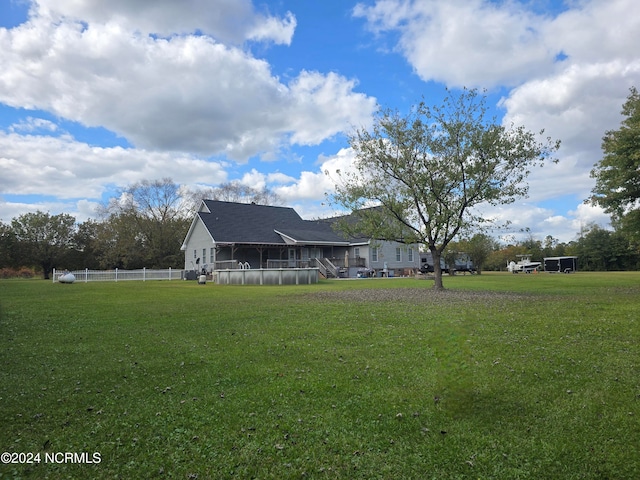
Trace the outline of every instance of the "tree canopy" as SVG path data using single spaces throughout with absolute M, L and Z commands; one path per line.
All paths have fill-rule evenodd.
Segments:
M 353 172 L 339 172 L 333 201 L 357 214 L 360 219 L 357 230 L 374 238 L 399 240 L 409 243 L 422 243 L 432 252 L 435 270 L 435 289 L 443 288 L 440 258 L 447 245 L 461 232 L 490 221 L 475 208 L 483 204 L 505 204 L 527 195 L 528 186 L 525 182 L 531 168 L 551 158 L 560 145 L 548 138 L 539 141 L 539 136 L 520 126 L 503 127 L 493 119 L 487 119 L 486 97 L 475 90 L 464 89 L 458 96 L 449 92 L 441 105 L 430 107 L 421 101 L 408 115 L 401 115 L 397 111 L 381 110 L 371 131 L 359 129 L 349 139 L 356 156 Z
M 635 87 L 632 87 L 622 110 L 623 119 L 619 129 L 607 131 L 603 137 L 602 146 L 604 156 L 594 167 L 591 172 L 591 176 L 596 179 L 596 184 L 592 191 L 591 203 L 603 207 L 605 211 L 613 216 L 614 222 L 638 242 L 640 238 L 640 95 Z
M 31 213 L 26 213 L 12 220 L 11 228 L 19 249 L 18 254 L 26 264 L 36 264 L 41 267 L 45 279 L 49 279 L 49 275 L 56 263 L 62 261 L 74 243 L 76 227 L 74 217 L 67 214 L 52 215 L 44 212 L 39 211 Z
M 144 266 L 159 268 L 179 264 L 182 258 L 180 246 L 191 219 L 191 212 L 185 209 L 180 187 L 169 178 L 151 181 L 146 180 L 132 184 L 122 191 L 118 198 L 113 198 L 103 210 L 104 221 L 96 227 L 96 238 L 103 244 L 101 258 L 102 263 L 110 268 L 140 268 Z

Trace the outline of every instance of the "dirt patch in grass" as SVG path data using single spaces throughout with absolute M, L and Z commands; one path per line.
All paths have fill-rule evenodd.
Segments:
M 305 295 L 306 299 L 317 301 L 347 302 L 360 303 L 383 302 L 399 302 L 413 304 L 465 304 L 503 302 L 510 302 L 529 299 L 528 295 L 505 292 L 448 290 L 438 291 L 433 289 L 413 288 L 390 288 L 388 289 L 366 289 L 335 291 L 323 291 L 310 293 Z

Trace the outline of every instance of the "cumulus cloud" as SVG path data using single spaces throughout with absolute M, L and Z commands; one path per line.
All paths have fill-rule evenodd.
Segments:
M 379 0 L 372 6 L 359 5 L 353 10 L 356 16 L 364 17 L 372 29 L 379 32 L 397 32 L 399 36 L 396 47 L 423 80 L 440 81 L 450 86 L 484 87 L 505 86 L 513 87 L 501 105 L 506 109 L 505 121 L 524 125 L 536 131 L 542 128 L 562 139 L 568 152 L 581 148 L 592 150 L 599 147 L 599 140 L 606 129 L 614 127 L 619 120 L 618 113 L 630 87 L 640 78 L 640 60 L 636 47 L 640 42 L 640 18 L 635 0 L 589 1 L 571 3 L 568 9 L 554 16 L 542 16 L 527 8 L 527 3 L 455 0 L 451 2 L 396 0 Z
M 584 62 L 637 61 L 636 45 L 640 43 L 640 17 L 631 13 L 637 11 L 635 0 L 589 1 L 572 3 L 570 8 L 556 16 L 541 15 L 530 9 L 526 2 L 494 2 L 486 0 L 454 0 L 447 2 L 435 0 L 379 0 L 372 5 L 358 4 L 353 11 L 354 16 L 365 18 L 369 28 L 377 33 L 399 33 L 395 49 L 403 55 L 422 79 L 426 81 L 437 80 L 454 87 L 475 87 L 516 86 L 532 78 L 546 77 L 571 64 Z
M 594 224 L 602 226 L 606 228 L 610 228 L 610 216 L 606 214 L 602 208 L 583 203 L 576 204 L 576 209 L 568 211 L 565 215 L 552 215 L 537 219 L 538 221 L 534 224 L 535 234 L 534 238 L 541 240 L 550 232 L 553 232 L 553 237 L 563 242 L 568 242 L 576 240 L 584 229 Z
M 33 12 L 39 16 L 57 21 L 64 19 L 85 22 L 92 24 L 119 24 L 127 30 L 163 36 L 201 32 L 226 43 L 241 43 L 247 40 L 269 41 L 279 44 L 290 44 L 296 27 L 296 19 L 289 11 L 283 19 L 264 13 L 257 12 L 250 0 L 182 0 L 178 2 L 171 0 L 111 0 L 107 2 L 100 0 L 37 0 L 32 7 Z
M 318 170 L 312 171 L 307 170 L 301 172 L 300 176 L 295 183 L 288 185 L 283 185 L 275 188 L 275 192 L 282 198 L 292 202 L 301 200 L 322 199 L 328 194 L 334 192 L 336 182 L 338 179 L 338 172 L 353 171 L 354 151 L 350 148 L 342 148 L 334 155 L 320 157 Z
M 301 216 L 309 219 L 330 216 L 334 210 L 326 201 L 326 195 L 334 192 L 336 182 L 339 177 L 338 172 L 353 172 L 354 151 L 350 148 L 342 148 L 335 155 L 320 155 L 313 169 L 304 169 L 300 171 L 297 177 L 279 172 L 265 173 L 260 172 L 255 168 L 244 174 L 240 180 L 241 183 L 259 189 L 266 187 L 276 194 L 282 200 L 283 204 L 294 207 Z
M 562 141 L 561 149 L 558 153 L 559 164 L 548 164 L 542 169 L 533 172 L 530 178 L 530 193 L 532 199 L 543 200 L 571 192 L 583 199 L 588 197 L 594 184 L 589 172 L 602 157 L 601 144 L 604 133 L 608 130 L 618 128 L 622 119 L 619 113 L 628 93 L 628 88 L 640 79 L 640 59 L 626 64 L 614 58 L 611 62 L 574 64 L 554 75 L 539 79 L 534 79 L 511 91 L 502 104 L 507 110 L 502 122 L 509 124 L 524 125 L 532 131 L 545 130 L 545 134 Z
M 149 22 L 167 29 L 177 29 L 182 22 L 195 28 L 199 3 L 117 1 L 113 9 L 98 1 L 42 1 L 35 6 L 29 21 L 12 29 L 0 29 L 0 102 L 18 108 L 41 109 L 87 126 L 101 126 L 125 138 L 136 147 L 154 150 L 186 151 L 206 156 L 223 155 L 240 162 L 257 155 L 267 155 L 291 145 L 314 145 L 354 125 L 367 124 L 376 106 L 375 99 L 354 91 L 356 82 L 334 73 L 302 72 L 287 84 L 272 74 L 269 64 L 237 46 L 222 43 L 209 35 L 178 35 L 159 37 L 136 30 L 130 22 Z M 246 35 L 256 39 L 279 38 L 274 18 L 257 18 Z M 243 20 L 250 2 L 222 2 L 214 16 L 222 22 L 233 21 L 235 11 Z M 293 25 L 294 17 L 288 17 L 287 25 Z M 58 11 L 57 21 L 51 20 Z
M 52 137 L 0 132 L 0 169 L 4 173 L 0 178 L 0 191 L 5 194 L 54 196 L 61 199 L 88 198 L 98 199 L 109 185 L 125 185 L 157 177 L 157 171 L 179 183 L 195 183 L 199 181 L 215 184 L 226 180 L 224 164 L 204 160 L 190 155 L 135 149 L 95 147 L 76 141 L 68 136 Z
M 517 84 L 531 74 L 552 68 L 554 59 L 560 51 L 553 46 L 539 29 L 542 19 L 518 2 L 495 3 L 483 0 L 455 0 L 444 2 L 436 0 L 415 1 L 403 0 L 379 0 L 372 6 L 358 4 L 354 10 L 354 16 L 366 18 L 371 29 L 379 33 L 390 32 L 399 32 L 400 36 L 396 48 L 413 67 L 416 73 L 425 81 L 435 80 L 457 87 L 488 87 Z
M 619 113 L 627 95 L 629 87 L 640 78 L 640 58 L 629 62 L 619 59 L 612 59 L 606 62 L 572 64 L 556 74 L 541 78 L 535 78 L 512 90 L 502 103 L 506 110 L 505 123 L 525 124 L 531 129 L 536 131 L 543 128 L 560 136 L 567 151 L 598 150 L 605 131 L 617 127 L 621 119 Z
M 541 206 L 533 202 L 522 201 L 513 204 L 497 206 L 484 205 L 479 208 L 485 217 L 493 219 L 496 225 L 503 225 L 508 224 L 506 228 L 496 231 L 505 242 L 510 242 L 526 240 L 530 238 L 541 241 L 549 235 L 560 241 L 565 243 L 576 240 L 581 231 L 589 225 L 596 224 L 606 227 L 610 227 L 610 218 L 602 208 L 585 203 L 577 200 L 574 208 L 567 211 L 559 213 L 553 208 Z

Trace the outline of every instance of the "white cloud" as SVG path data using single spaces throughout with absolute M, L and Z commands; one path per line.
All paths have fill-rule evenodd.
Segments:
M 531 198 L 543 199 L 572 192 L 584 198 L 588 197 L 594 184 L 589 174 L 595 163 L 602 158 L 601 143 L 604 133 L 608 130 L 618 128 L 621 120 L 620 111 L 631 85 L 640 79 L 640 59 L 626 65 L 617 60 L 602 64 L 571 65 L 556 75 L 531 81 L 513 90 L 503 103 L 507 110 L 504 119 L 504 124 L 524 125 L 533 132 L 545 128 L 545 134 L 562 141 L 561 149 L 558 153 L 559 164 L 555 165 L 548 164 L 542 169 L 533 173 L 531 177 Z
M 608 226 L 610 222 L 610 216 L 600 207 L 586 203 L 582 203 L 577 205 L 575 210 L 569 212 L 570 215 L 578 220 L 580 228 L 576 229 L 576 231 L 580 231 L 583 226 L 594 224 Z
M 293 183 L 297 180 L 295 178 L 289 175 L 282 173 L 278 172 L 274 172 L 267 175 L 267 182 L 271 184 L 278 184 L 283 185 Z
M 40 11 L 46 8 L 65 14 L 55 21 L 41 13 L 31 17 L 28 22 L 9 30 L 0 28 L 0 102 L 16 108 L 41 109 L 88 126 L 101 126 L 125 138 L 137 148 L 193 152 L 203 155 L 224 155 L 240 162 L 257 155 L 269 156 L 288 145 L 314 145 L 355 125 L 368 124 L 376 106 L 375 98 L 354 92 L 356 82 L 334 73 L 302 72 L 286 84 L 272 74 L 270 65 L 238 47 L 223 44 L 206 35 L 177 35 L 161 38 L 141 33 L 127 19 L 145 17 L 129 15 L 137 8 L 150 15 L 147 21 L 162 24 L 156 13 L 166 20 L 182 21 L 176 10 L 186 11 L 190 21 L 198 16 L 185 5 L 169 2 L 133 2 L 118 1 L 113 10 L 104 8 L 104 2 L 73 2 L 69 1 L 40 3 Z M 247 34 L 265 38 L 274 28 L 272 19 Z
M 551 70 L 555 56 L 559 53 L 538 28 L 544 19 L 527 10 L 519 2 L 502 2 L 498 4 L 481 0 L 455 0 L 444 2 L 436 0 L 415 1 L 399 0 L 380 0 L 370 7 L 359 4 L 354 10 L 354 15 L 366 18 L 371 28 L 377 32 L 398 31 L 400 36 L 396 49 L 410 62 L 417 74 L 425 81 L 434 80 L 458 87 L 487 87 L 516 84 L 533 74 Z
M 33 6 L 33 10 L 37 15 L 58 21 L 62 18 L 96 24 L 104 24 L 115 23 L 130 31 L 139 31 L 145 34 L 154 34 L 164 36 L 172 36 L 176 34 L 189 34 L 198 31 L 224 42 L 241 43 L 246 40 L 270 41 L 279 44 L 290 44 L 296 25 L 295 17 L 289 12 L 284 19 L 260 13 L 255 10 L 250 0 L 181 0 L 177 2 L 173 0 L 111 0 L 107 2 L 100 0 L 37 0 Z
M 214 184 L 227 180 L 224 165 L 188 155 L 134 149 L 93 147 L 66 137 L 59 138 L 27 135 L 7 134 L 0 131 L 0 169 L 4 173 L 0 177 L 0 191 L 5 194 L 54 196 L 63 199 L 83 198 L 98 199 L 108 185 L 124 186 L 142 180 L 170 176 L 176 183 L 193 183 L 202 182 Z
M 555 74 L 544 78 L 533 79 L 512 91 L 502 104 L 507 110 L 504 121 L 526 126 L 535 131 L 545 128 L 547 132 L 552 132 L 563 140 L 564 146 L 570 151 L 599 149 L 601 140 L 605 130 L 617 127 L 621 119 L 619 112 L 631 86 L 640 79 L 640 58 L 630 62 L 614 59 L 604 63 L 569 64 Z
M 353 171 L 354 151 L 350 148 L 344 148 L 334 155 L 320 158 L 320 163 L 318 171 L 302 171 L 299 177 L 294 184 L 278 186 L 274 188 L 275 193 L 288 202 L 304 200 L 321 200 L 325 198 L 325 194 L 331 194 L 335 189 L 335 183 L 338 179 L 338 171 L 342 172 Z
M 261 190 L 266 187 L 266 175 L 259 172 L 255 169 L 252 170 L 244 174 L 239 182 L 242 184 L 258 190 Z
M 290 45 L 296 25 L 296 18 L 289 12 L 284 19 L 278 19 L 273 17 L 265 18 L 262 22 L 258 22 L 255 26 L 247 31 L 247 38 L 251 40 L 262 41 L 272 41 L 277 44 L 283 44 Z
M 335 73 L 324 75 L 317 72 L 304 71 L 290 84 L 291 99 L 297 108 L 287 111 L 291 123 L 288 129 L 294 132 L 290 141 L 302 145 L 314 145 L 343 131 L 348 131 L 354 126 L 358 128 L 371 125 L 372 115 L 376 107 L 375 99 L 362 94 L 353 92 L 357 82 L 345 78 Z
M 84 199 L 76 202 L 75 209 L 76 213 L 75 217 L 77 222 L 80 223 L 85 221 L 91 218 L 96 218 L 96 214 L 98 210 L 101 205 L 99 202 L 91 201 Z
M 583 203 L 579 203 L 574 210 L 567 211 L 566 215 L 555 215 L 545 218 L 538 222 L 535 226 L 537 234 L 534 238 L 541 240 L 550 232 L 553 232 L 553 237 L 563 242 L 568 242 L 576 240 L 584 229 L 593 224 L 608 228 L 610 227 L 610 217 L 600 207 L 596 207 Z
M 26 203 L 24 202 L 7 202 L 0 196 L 0 222 L 9 223 L 13 219 L 27 213 L 31 213 L 38 211 L 49 213 L 53 215 L 61 213 L 66 213 L 74 216 L 77 222 L 83 222 L 91 218 L 96 218 L 96 209 L 99 203 L 85 200 L 76 201 L 60 199 L 53 200 L 49 199 Z
M 486 218 L 494 218 L 496 225 L 502 225 L 509 221 L 508 228 L 494 232 L 500 235 L 509 242 L 525 240 L 531 238 L 542 241 L 546 236 L 550 235 L 560 241 L 565 243 L 576 240 L 581 230 L 591 224 L 597 224 L 604 227 L 608 227 L 611 219 L 600 207 L 596 207 L 580 202 L 566 212 L 556 213 L 554 209 L 537 206 L 534 202 L 517 202 L 517 203 L 495 207 L 483 206 L 482 211 Z
M 54 132 L 58 130 L 58 126 L 54 123 L 48 120 L 42 119 L 41 118 L 27 117 L 27 118 L 18 122 L 14 124 L 9 127 L 9 131 L 14 132 L 26 132 L 28 133 L 38 131 Z
M 6 223 L 10 223 L 12 219 L 16 218 L 25 213 L 39 211 L 49 211 L 49 208 L 41 202 L 36 203 L 32 202 L 28 203 L 20 202 L 8 202 L 0 195 L 0 222 Z
M 279 172 L 267 173 L 267 174 L 260 172 L 253 168 L 248 172 L 244 173 L 240 181 L 241 184 L 260 190 L 266 187 L 271 189 L 274 185 L 277 186 L 292 184 L 298 181 L 294 177 Z
M 640 19 L 636 0 L 613 0 L 606 2 L 592 0 L 570 3 L 568 9 L 555 17 L 538 14 L 528 8 L 526 2 L 494 2 L 486 0 L 454 0 L 446 2 L 435 0 L 379 0 L 372 6 L 357 4 L 353 15 L 366 19 L 370 28 L 378 33 L 391 32 L 400 34 L 396 47 L 424 81 L 436 80 L 455 87 L 476 87 L 515 86 L 534 78 L 543 78 L 553 74 L 558 68 L 563 69 L 565 64 L 606 63 L 617 59 L 623 62 L 635 61 L 638 57 L 636 45 L 640 44 Z
M 545 27 L 545 36 L 566 54 L 573 63 L 607 63 L 614 59 L 626 61 L 637 61 L 638 57 L 637 46 L 640 42 L 640 9 L 638 3 L 634 0 L 610 0 L 606 1 L 588 0 L 568 4 L 571 8 L 556 17 L 547 21 Z

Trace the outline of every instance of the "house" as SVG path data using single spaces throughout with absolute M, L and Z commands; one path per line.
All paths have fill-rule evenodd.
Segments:
M 181 248 L 185 253 L 185 270 L 212 272 L 216 270 L 243 268 L 292 268 L 317 267 L 325 277 L 355 277 L 364 271 L 376 274 L 400 275 L 414 271 L 421 265 L 417 245 L 408 245 L 398 242 L 381 241 L 364 238 L 347 238 L 333 227 L 337 219 L 303 220 L 294 209 L 286 207 L 204 200 L 195 215 Z

